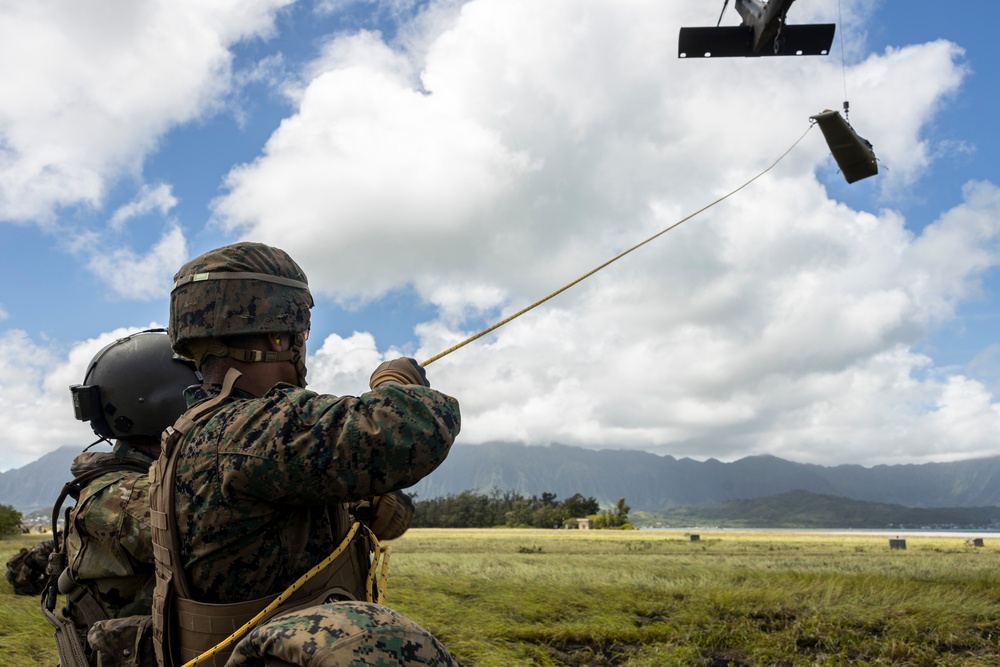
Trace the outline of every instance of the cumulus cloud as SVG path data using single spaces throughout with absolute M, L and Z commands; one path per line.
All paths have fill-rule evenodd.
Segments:
M 143 255 L 127 247 L 118 247 L 109 251 L 100 246 L 95 239 L 89 239 L 85 244 L 90 257 L 87 268 L 108 286 L 112 292 L 120 297 L 143 300 L 162 298 L 168 293 L 174 272 L 188 259 L 187 244 L 181 227 L 171 223 L 156 243 Z
M 0 414 L 0 429 L 4 434 L 5 445 L 0 456 L 0 471 L 20 467 L 61 446 L 78 446 L 81 450 L 97 439 L 88 424 L 75 420 L 69 386 L 83 382 L 88 363 L 98 351 L 115 340 L 142 329 L 121 328 L 71 345 L 64 350 L 48 341 L 35 341 L 23 330 L 8 330 L 0 333 L 0 402 L 5 408 Z M 151 324 L 147 329 L 159 326 Z
M 708 24 L 698 10 L 675 3 L 478 0 L 403 31 L 403 42 L 390 45 L 374 32 L 337 36 L 309 68 L 293 114 L 271 138 L 261 157 L 232 171 L 215 209 L 218 222 L 229 231 L 282 246 L 305 266 L 315 291 L 339 300 L 370 299 L 408 282 L 441 316 L 417 328 L 424 359 L 476 332 L 472 324 L 491 314 L 506 316 L 758 174 L 808 129 L 808 116 L 841 102 L 845 71 L 833 58 L 679 60 L 663 26 Z M 933 360 L 914 351 L 924 336 L 950 318 L 997 262 L 997 187 L 985 182 L 968 185 L 963 202 L 917 236 L 895 211 L 859 212 L 831 199 L 816 176 L 833 162 L 819 132 L 813 132 L 776 169 L 739 194 L 518 320 L 430 366 L 434 383 L 462 397 L 465 443 L 502 439 L 645 448 L 678 455 L 731 457 L 765 451 L 816 462 L 869 462 L 967 457 L 994 451 L 986 434 L 998 426 L 996 400 L 985 385 L 969 378 L 935 374 Z M 940 151 L 923 136 L 929 121 L 958 90 L 967 73 L 959 46 L 940 41 L 889 49 L 848 62 L 853 123 L 875 142 L 885 169 L 878 183 L 888 201 L 907 192 Z M 356 336 L 324 342 L 314 385 L 360 385 L 370 368 L 340 369 L 340 353 L 372 364 L 380 357 L 372 340 Z M 796 20 L 836 20 L 836 5 L 816 3 Z M 866 11 L 847 2 L 850 21 Z
M 830 464 L 941 461 L 996 454 L 995 434 L 1000 426 L 1000 404 L 988 386 L 967 376 L 936 373 L 931 359 L 912 348 L 976 284 L 988 262 L 963 260 L 983 253 L 982 239 L 1000 240 L 1000 190 L 973 183 L 966 190 L 966 200 L 915 238 L 891 212 L 879 218 L 831 204 L 807 218 L 793 207 L 769 222 L 748 203 L 708 224 L 717 242 L 698 246 L 701 255 L 691 259 L 692 241 L 679 231 L 636 266 L 623 266 L 582 286 L 570 309 L 556 300 L 428 366 L 433 385 L 462 398 L 464 443 L 510 440 L 643 448 L 677 456 L 736 458 L 751 453 L 770 453 L 795 460 Z M 323 371 L 311 380 L 322 391 L 332 377 L 342 378 L 341 391 L 357 391 L 380 358 L 370 338 L 354 336 L 365 345 L 324 345 Z M 450 347 L 472 333 L 429 322 L 419 328 L 421 360 Z M 693 279 L 686 268 L 698 264 L 714 267 Z
M 231 55 L 227 47 L 241 40 L 270 33 L 275 12 L 292 0 L 265 0 L 246 2 L 192 0 L 136 3 L 84 3 L 62 0 L 44 3 L 4 3 L 0 13 L 0 101 L 0 219 L 51 222 L 57 208 L 80 204 L 95 207 L 102 203 L 110 180 L 125 174 L 138 175 L 143 161 L 169 127 L 195 119 L 217 108 L 230 85 Z
M 416 327 L 417 358 L 428 359 L 477 332 L 484 320 L 507 316 L 726 193 L 764 170 L 809 128 L 808 116 L 841 103 L 845 71 L 833 58 L 679 60 L 675 51 L 676 26 L 714 24 L 702 5 L 656 1 L 476 0 L 432 2 L 390 42 L 368 30 L 334 35 L 288 92 L 296 109 L 270 137 L 260 157 L 232 169 L 212 210 L 222 232 L 281 246 L 302 264 L 319 299 L 363 304 L 399 287 L 411 287 L 437 314 Z M 994 454 L 1000 417 L 987 354 L 963 372 L 939 368 L 920 348 L 929 333 L 949 322 L 998 264 L 1000 192 L 992 182 L 968 183 L 959 203 L 918 233 L 890 204 L 911 192 L 947 145 L 934 145 L 926 130 L 967 77 L 961 48 L 947 41 L 898 46 L 869 55 L 856 32 L 847 70 L 854 125 L 875 144 L 886 171 L 857 186 L 881 192 L 884 210 L 860 211 L 832 199 L 824 184 L 834 165 L 819 131 L 811 131 L 779 165 L 743 191 L 502 328 L 429 365 L 431 383 L 462 400 L 464 444 L 509 440 L 642 448 L 679 456 L 733 458 L 760 452 L 821 464 L 944 460 Z M 309 385 L 322 392 L 358 394 L 380 360 L 396 355 L 366 331 L 311 340 Z M 190 106 L 169 98 L 137 136 L 152 138 L 165 126 L 210 107 L 228 67 L 225 43 L 267 29 L 274 4 L 249 9 L 235 24 L 213 48 L 193 49 L 205 78 L 186 82 Z M 137 299 L 164 293 L 161 283 L 185 259 L 184 234 L 171 226 L 148 256 L 126 250 L 90 267 L 120 294 Z M 89 146 L 71 142 L 59 169 L 26 178 L 25 218 L 64 200 L 34 196 L 73 170 L 72 202 L 99 199 L 108 165 L 122 165 L 149 150 L 150 142 L 130 141 L 127 150 L 97 152 L 98 168 L 82 158 Z M 837 20 L 835 2 L 797 3 L 795 21 Z M 57 351 L 30 347 L 42 376 L 64 366 Z M 0 167 L 31 175 L 19 153 L 7 151 Z M 144 199 L 147 212 L 170 210 L 162 194 Z M 845 2 L 849 23 L 864 15 L 864 3 Z M 405 1 L 380 3 L 381 10 L 409 6 Z M 340 11 L 347 5 L 335 0 L 318 6 Z
M 171 186 L 163 183 L 153 187 L 144 184 L 135 200 L 117 209 L 112 215 L 109 221 L 109 226 L 114 230 L 118 231 L 131 219 L 156 211 L 165 216 L 177 203 L 177 199 L 173 196 Z
M 842 83 L 840 63 L 819 59 L 780 61 L 680 61 L 661 27 L 680 24 L 682 10 L 665 3 L 547 3 L 543 9 L 529 3 L 469 2 L 420 57 L 382 42 L 377 34 L 361 33 L 335 38 L 312 68 L 295 114 L 272 136 L 261 158 L 232 171 L 215 211 L 224 228 L 248 237 L 282 244 L 302 260 L 319 289 L 339 296 L 374 297 L 409 279 L 428 296 L 453 283 L 483 279 L 533 292 L 537 281 L 553 283 L 573 269 L 601 259 L 655 222 L 649 209 L 658 205 L 679 218 L 773 161 L 808 125 L 807 116 L 839 102 Z M 960 50 L 945 41 L 878 54 L 854 66 L 855 121 L 877 140 L 880 158 L 893 169 L 882 178 L 886 188 L 906 186 L 928 163 L 928 147 L 919 139 L 923 124 L 961 82 Z M 832 161 L 818 132 L 784 163 L 787 173 L 809 172 Z M 379 272 L 367 271 L 371 257 L 379 257 Z M 449 268 L 437 272 L 424 270 L 430 264 Z M 417 82 L 413 66 L 425 62 Z
M 443 262 L 456 234 L 461 235 L 468 220 L 487 216 L 488 209 L 503 196 L 516 176 L 535 167 L 527 156 L 503 147 L 495 130 L 485 127 L 445 103 L 410 87 L 404 62 L 368 32 L 340 41 L 335 49 L 340 67 L 318 75 L 304 92 L 297 115 L 285 121 L 267 143 L 262 158 L 231 173 L 226 181 L 232 193 L 219 201 L 215 211 L 228 230 L 246 230 L 247 236 L 292 248 L 313 248 L 309 253 L 297 253 L 322 291 L 327 281 L 338 280 L 345 295 L 379 296 L 432 262 Z M 369 271 L 371 257 L 348 250 L 375 242 L 383 248 L 384 263 L 376 274 Z

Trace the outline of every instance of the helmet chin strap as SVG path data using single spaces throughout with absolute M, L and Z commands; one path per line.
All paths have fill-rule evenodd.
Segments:
M 296 371 L 296 385 L 302 388 L 306 388 L 306 375 L 305 336 L 301 333 L 295 333 L 290 349 L 281 351 L 264 351 L 248 349 L 231 348 L 218 339 L 208 339 L 201 341 L 195 341 L 190 344 L 196 366 L 200 370 L 205 358 L 209 356 L 215 356 L 230 358 L 249 363 L 262 362 L 266 363 L 288 361 L 292 362 Z
M 303 389 L 307 386 L 306 379 L 307 372 L 305 348 L 305 336 L 297 332 L 294 336 L 290 350 L 293 354 L 291 360 L 295 366 L 297 378 L 296 385 Z

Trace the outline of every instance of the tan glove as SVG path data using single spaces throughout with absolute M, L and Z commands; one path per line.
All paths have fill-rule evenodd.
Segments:
M 429 387 L 431 383 L 427 380 L 425 370 L 414 359 L 405 357 L 381 363 L 374 371 L 370 379 L 370 388 L 373 389 L 386 382 L 395 382 L 402 384 L 420 385 Z
M 395 491 L 388 494 L 376 497 L 370 502 L 360 503 L 354 510 L 356 517 L 366 522 L 379 541 L 396 539 L 406 532 L 412 523 L 415 511 L 411 497 L 401 491 Z

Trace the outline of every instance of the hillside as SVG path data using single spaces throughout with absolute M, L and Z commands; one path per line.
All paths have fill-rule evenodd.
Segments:
M 44 455 L 39 459 L 20 468 L 0 473 L 0 504 L 11 505 L 23 513 L 32 512 L 41 509 L 50 508 L 56 499 L 64 483 L 69 480 L 69 471 L 72 460 L 82 449 L 75 447 L 64 447 Z
M 1000 457 L 952 463 L 866 467 L 851 465 L 829 467 L 791 462 L 771 456 L 754 456 L 727 463 L 711 459 L 703 461 L 625 450 L 608 449 L 594 450 L 561 445 L 533 446 L 511 443 L 491 443 L 482 445 L 457 445 L 440 468 L 409 490 L 424 499 L 456 494 L 469 490 L 484 494 L 496 489 L 532 496 L 548 491 L 566 499 L 576 493 L 597 499 L 603 506 L 611 506 L 623 495 L 634 510 L 656 512 L 686 506 L 721 504 L 731 500 L 761 498 L 798 490 L 861 501 L 919 508 L 966 508 L 1000 506 Z M 49 507 L 67 479 L 70 461 L 81 450 L 67 446 L 21 468 L 0 473 L 0 504 L 12 505 L 23 512 Z
M 789 492 L 761 498 L 728 501 L 723 504 L 680 507 L 643 517 L 643 525 L 744 527 L 767 528 L 851 528 L 858 529 L 975 528 L 979 529 L 994 528 L 1000 524 L 1000 507 L 964 508 L 916 508 L 897 505 L 859 501 L 841 497 L 795 490 Z
M 509 443 L 492 443 L 475 446 L 457 446 L 439 469 L 411 489 L 421 497 L 429 498 L 471 490 L 486 494 L 492 489 L 510 490 L 529 496 L 548 491 L 563 499 L 576 493 L 597 498 L 605 506 L 613 505 L 623 495 L 635 510 L 657 511 L 688 505 L 720 504 L 730 500 L 764 497 L 798 490 L 871 502 L 920 507 L 982 507 L 1000 505 L 1000 457 L 950 463 L 864 467 L 855 464 L 829 467 L 791 462 L 771 456 L 754 456 L 727 463 L 711 459 L 702 462 L 635 451 L 609 449 L 591 450 L 561 445 L 531 446 Z

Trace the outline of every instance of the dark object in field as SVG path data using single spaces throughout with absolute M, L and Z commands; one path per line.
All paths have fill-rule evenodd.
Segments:
M 6 579 L 12 584 L 15 593 L 19 595 L 39 595 L 44 588 L 48 578 L 46 571 L 49 555 L 53 550 L 53 540 L 48 539 L 30 548 L 23 548 L 7 561 Z
M 984 547 L 984 542 L 982 538 L 970 538 L 966 540 L 968 546 L 979 547 Z
M 690 542 L 700 541 L 700 535 L 698 534 L 687 534 L 687 540 Z
M 906 540 L 902 538 L 889 538 L 889 548 L 893 550 L 906 550 Z

